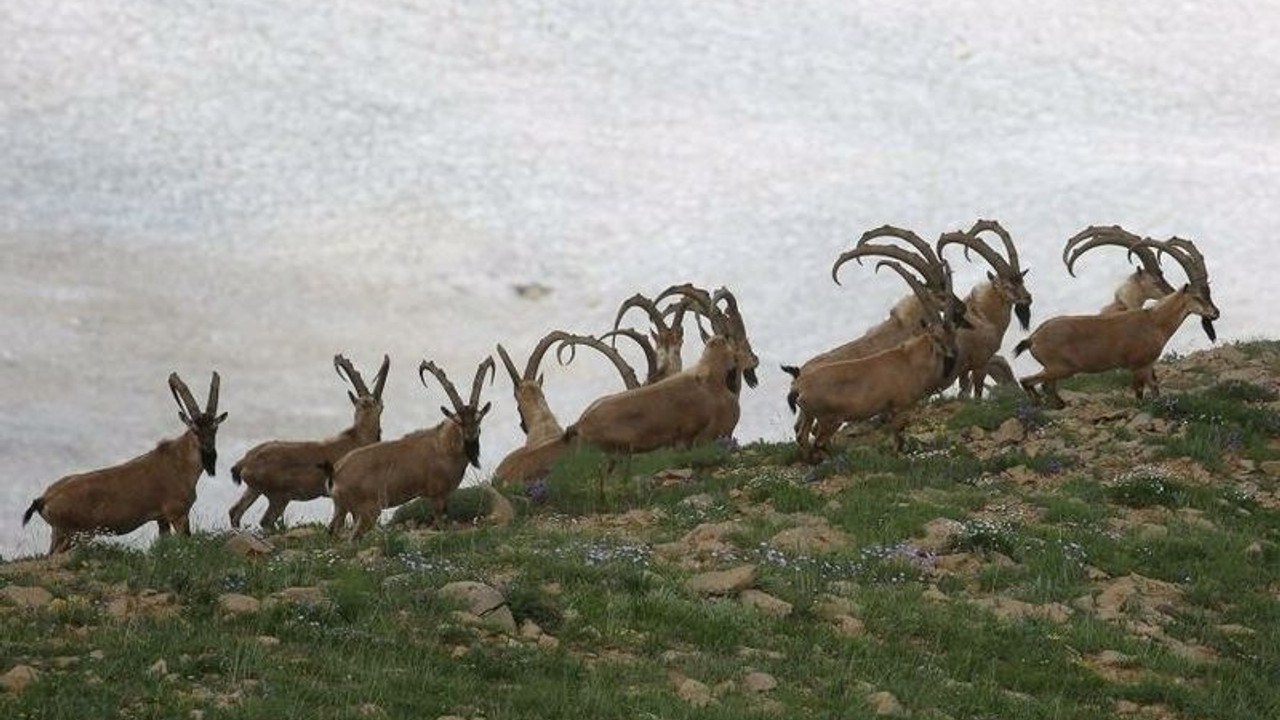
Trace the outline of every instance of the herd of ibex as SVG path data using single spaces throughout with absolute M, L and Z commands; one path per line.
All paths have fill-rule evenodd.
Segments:
M 521 374 L 502 344 L 496 348 L 511 381 L 525 441 L 497 465 L 494 482 L 520 485 L 546 476 L 560 455 L 576 445 L 596 446 L 610 458 L 599 487 L 619 459 L 659 448 L 687 447 L 732 436 L 739 419 L 741 385 L 755 386 L 758 363 L 734 294 L 727 287 L 711 291 L 682 283 L 651 298 L 638 294 L 622 302 L 611 330 L 597 337 L 553 331 L 534 347 Z M 786 400 L 796 416 L 795 435 L 802 460 L 815 462 L 831 451 L 830 442 L 844 424 L 878 417 L 887 422 L 898 449 L 909 412 L 923 399 L 957 384 L 961 395 L 981 397 L 988 377 L 1003 385 L 1015 382 L 1007 361 L 997 355 L 1013 315 L 1027 331 L 1032 301 L 1011 235 L 996 221 L 980 220 L 967 231 L 946 232 L 932 245 L 909 230 L 886 225 L 864 233 L 854 248 L 838 256 L 831 270 L 834 280 L 845 263 L 870 258 L 902 278 L 911 291 L 890 310 L 888 318 L 859 336 L 798 366 L 782 366 L 792 379 Z M 491 356 L 478 365 L 466 403 L 441 368 L 424 360 L 417 371 L 425 387 L 429 372 L 450 400 L 439 425 L 392 440 L 381 440 L 382 393 L 391 361 L 384 357 L 371 391 L 350 361 L 338 354 L 334 368 L 352 388 L 353 425 L 327 440 L 303 442 L 272 441 L 256 446 L 231 468 L 233 481 L 248 488 L 228 513 L 234 528 L 260 495 L 269 499 L 261 524 L 277 524 L 289 502 L 329 496 L 335 508 L 328 532 L 337 533 L 352 515 L 356 538 L 373 528 L 381 511 L 419 497 L 432 503 L 439 522 L 448 495 L 460 485 L 467 464 L 479 467 L 479 428 L 491 405 L 480 401 L 486 375 L 491 385 L 497 368 Z M 1163 241 L 1140 237 L 1120 228 L 1091 226 L 1067 241 L 1062 258 L 1073 277 L 1077 260 L 1088 250 L 1108 245 L 1121 247 L 1141 264 L 1097 314 L 1052 317 L 1016 346 L 1017 355 L 1028 350 L 1044 369 L 1019 381 L 1031 398 L 1062 408 L 1057 382 L 1074 374 L 1131 369 L 1136 396 L 1159 392 L 1153 368 L 1168 340 L 1190 314 L 1198 314 L 1211 341 L 1219 311 L 1212 301 L 1204 259 L 1192 242 L 1176 237 Z M 59 479 L 25 510 L 24 524 L 38 512 L 52 528 L 51 554 L 66 550 L 78 535 L 105 532 L 123 534 L 155 521 L 161 534 L 190 532 L 189 514 L 200 473 L 215 474 L 215 433 L 227 414 L 218 414 L 219 376 L 215 371 L 203 411 L 175 373 L 168 380 L 187 432 L 121 465 Z M 582 344 L 601 352 L 617 368 L 626 389 L 593 401 L 571 425 L 562 428 L 547 403 L 539 367 L 552 346 L 563 365 Z M 951 266 L 942 254 L 953 246 L 975 253 L 991 267 L 986 279 L 961 300 L 954 292 Z M 681 360 L 685 317 L 694 316 L 703 344 L 697 363 L 685 369 Z M 637 342 L 648 362 L 643 384 L 615 347 L 618 336 Z M 1188 282 L 1177 290 L 1166 280 L 1159 260 L 1172 257 L 1184 271 Z M 645 311 L 652 325 L 649 334 L 620 325 L 632 309 Z M 1003 256 L 982 238 L 987 232 L 1001 239 Z

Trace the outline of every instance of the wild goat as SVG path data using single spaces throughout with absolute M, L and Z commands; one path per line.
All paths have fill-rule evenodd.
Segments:
M 1102 308 L 1099 313 L 1105 314 L 1142 308 L 1148 300 L 1157 300 L 1175 292 L 1163 273 L 1157 253 L 1143 244 L 1143 239 L 1117 225 L 1109 226 L 1089 226 L 1069 239 L 1064 248 L 1062 258 L 1071 276 L 1075 278 L 1074 265 L 1083 254 L 1091 249 L 1109 245 L 1127 248 L 1130 259 L 1136 256 L 1142 264 L 1115 291 L 1113 301 Z
M 1212 300 L 1203 257 L 1190 241 L 1172 237 L 1166 241 L 1142 240 L 1140 246 L 1174 258 L 1186 271 L 1188 283 L 1175 292 L 1160 299 L 1152 307 L 1088 316 L 1061 316 L 1048 320 L 1015 348 L 1018 355 L 1027 349 L 1044 368 L 1041 372 L 1021 379 L 1022 386 L 1034 400 L 1042 400 L 1035 386 L 1040 385 L 1051 406 L 1059 408 L 1066 406 L 1056 389 L 1058 381 L 1080 373 L 1096 373 L 1125 367 L 1133 371 L 1133 389 L 1138 399 L 1142 399 L 1145 386 L 1152 385 L 1153 394 L 1159 395 L 1159 388 L 1154 383 L 1154 365 L 1169 340 L 1190 313 L 1200 315 L 1205 330 L 1212 341 L 1217 337 L 1212 324 L 1221 314 Z
M 416 497 L 431 501 L 435 512 L 434 522 L 439 523 L 443 516 L 448 495 L 460 485 L 467 463 L 479 469 L 480 423 L 491 408 L 490 402 L 478 407 L 485 374 L 489 373 L 491 384 L 495 368 L 493 357 L 488 357 L 477 369 L 468 403 L 463 403 L 454 386 L 433 362 L 423 361 L 419 368 L 420 381 L 427 387 L 424 373 L 429 372 L 437 378 L 451 401 L 454 409 L 440 408 L 446 419 L 435 427 L 410 433 L 396 440 L 379 442 L 351 451 L 335 465 L 326 465 L 325 470 L 329 477 L 326 489 L 333 499 L 334 511 L 328 530 L 331 536 L 344 526 L 347 515 L 353 515 L 356 521 L 352 539 L 360 537 L 373 528 L 382 509 L 396 507 Z
M 606 356 L 618 370 L 627 389 L 640 386 L 634 371 L 616 351 L 596 338 L 574 335 L 560 331 L 553 331 L 543 338 L 531 353 L 521 377 L 504 347 L 499 343 L 497 350 L 511 378 L 522 431 L 526 433 L 526 444 L 512 451 L 502 460 L 494 474 L 494 482 L 500 485 L 510 483 L 524 483 L 545 475 L 565 448 L 561 440 L 564 432 L 547 403 L 543 390 L 543 379 L 537 369 L 549 348 L 556 343 L 561 343 L 557 351 L 581 345 L 592 347 Z
M 890 267 L 906 281 L 925 310 L 921 321 L 926 329 L 894 347 L 866 357 L 823 364 L 802 369 L 784 368 L 795 377 L 787 401 L 793 412 L 798 412 L 796 440 L 803 457 L 813 460 L 828 449 L 829 442 L 842 423 L 880 417 L 890 422 L 896 449 L 901 450 L 907 411 L 930 392 L 952 369 L 957 354 L 955 328 L 949 314 L 931 291 L 900 264 L 892 260 L 881 260 L 875 268 Z
M 196 485 L 201 473 L 215 474 L 217 457 L 215 441 L 218 427 L 227 417 L 227 412 L 217 416 L 220 381 L 219 373 L 213 372 L 205 410 L 201 410 L 185 383 L 174 372 L 168 379 L 170 389 L 180 409 L 179 418 L 188 430 L 177 438 L 161 441 L 154 449 L 123 464 L 86 473 L 68 476 L 53 483 L 28 507 L 23 516 L 24 527 L 36 512 L 52 527 L 52 535 L 49 554 L 56 554 L 69 549 L 77 534 L 105 532 L 119 535 L 128 533 L 146 523 L 155 521 L 161 536 L 169 535 L 171 529 L 190 535 L 189 511 L 196 499 Z
M 600 336 L 601 340 L 623 335 L 637 342 L 641 347 L 649 361 L 649 371 L 646 385 L 667 377 L 682 371 L 683 322 L 684 310 L 677 312 L 669 324 L 664 318 L 666 313 L 658 309 L 657 304 L 661 298 L 651 300 L 638 292 L 623 302 L 618 311 L 611 331 Z M 628 332 L 619 329 L 624 315 L 632 308 L 641 309 L 648 315 L 653 325 L 650 335 L 652 344 L 636 331 Z
M 997 355 L 1014 311 L 1024 331 L 1028 328 L 1032 298 L 1023 281 L 1027 272 L 1020 267 L 1018 253 L 1009 234 L 997 221 L 980 219 L 967 233 L 947 233 L 937 241 L 936 250 L 940 257 L 945 246 L 951 244 L 963 246 L 967 257 L 969 250 L 977 252 L 995 271 L 987 273 L 987 280 L 975 286 L 964 301 L 967 312 L 966 318 L 973 327 L 959 330 L 957 336 L 958 356 L 953 376 L 943 380 L 943 389 L 959 379 L 959 397 L 969 397 L 971 389 L 974 397 L 981 398 L 988 373 L 995 371 L 997 381 L 1013 379 L 1007 363 Z M 978 236 L 985 231 L 995 232 L 1002 240 L 1008 259 L 999 255 Z
M 322 468 L 325 463 L 334 464 L 349 452 L 358 448 L 381 440 L 380 418 L 383 408 L 382 396 L 389 367 L 389 357 L 385 356 L 375 378 L 373 391 L 369 390 L 362 377 L 347 358 L 339 354 L 333 360 L 335 372 L 355 389 L 346 393 L 354 408 L 354 418 L 351 426 L 334 437 L 317 441 L 270 441 L 254 447 L 231 469 L 233 483 L 247 485 L 242 497 L 229 509 L 229 518 L 232 526 L 239 529 L 244 512 L 263 494 L 268 497 L 268 506 L 260 521 L 262 527 L 271 527 L 279 521 L 290 502 L 311 500 L 324 495 L 326 478 Z
M 616 457 L 668 447 L 685 447 L 712 440 L 731 421 L 736 423 L 738 395 L 742 364 L 739 358 L 746 356 L 727 320 L 705 293 L 690 286 L 678 286 L 667 293 L 686 295 L 692 309 L 709 319 L 716 335 L 707 338 L 703 351 L 696 365 L 657 382 L 604 397 L 593 402 L 564 434 L 564 441 L 583 443 L 602 449 L 610 458 L 607 474 L 612 470 Z M 604 479 L 603 474 L 599 481 L 602 495 Z

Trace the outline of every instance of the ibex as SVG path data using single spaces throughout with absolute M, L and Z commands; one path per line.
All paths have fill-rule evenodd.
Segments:
M 185 383 L 174 373 L 168 377 L 169 387 L 180 409 L 179 418 L 188 430 L 177 438 L 162 441 L 152 450 L 120 465 L 62 478 L 51 485 L 28 507 L 23 516 L 24 525 L 38 512 L 51 527 L 52 535 L 49 554 L 55 554 L 69 550 L 77 534 L 98 533 L 126 534 L 146 523 L 155 521 L 161 536 L 169 535 L 171 529 L 190 535 L 189 511 L 196 498 L 196 485 L 201 473 L 215 474 L 217 457 L 215 441 L 218 427 L 227 417 L 227 413 L 217 414 L 220 380 L 218 373 L 214 371 L 205 408 L 201 410 Z
M 349 513 L 357 520 L 352 539 L 359 538 L 375 526 L 380 510 L 398 506 L 416 497 L 432 502 L 437 524 L 443 518 L 448 495 L 459 486 L 468 463 L 479 469 L 480 424 L 492 405 L 487 402 L 479 408 L 480 395 L 486 373 L 492 378 L 496 366 L 491 356 L 479 365 L 474 378 L 469 402 L 463 403 L 454 386 L 433 362 L 423 361 L 419 368 L 420 381 L 426 386 L 425 373 L 429 372 L 435 376 L 452 402 L 453 411 L 440 407 L 446 419 L 435 427 L 410 433 L 401 438 L 365 446 L 350 452 L 335 465 L 324 467 L 330 478 L 326 488 L 334 502 L 334 515 L 328 527 L 330 536 L 342 528 Z
M 1033 399 L 1041 400 L 1035 386 L 1040 385 L 1051 406 L 1060 408 L 1066 405 L 1055 389 L 1059 381 L 1080 373 L 1094 373 L 1123 368 L 1133 370 L 1133 388 L 1137 398 L 1142 399 L 1147 384 L 1157 396 L 1153 367 L 1167 343 L 1189 314 L 1200 314 L 1205 331 L 1213 341 L 1217 337 L 1212 323 L 1221 315 L 1212 300 L 1203 257 L 1190 241 L 1172 237 L 1166 241 L 1142 240 L 1140 246 L 1174 258 L 1186 271 L 1188 283 L 1175 292 L 1160 299 L 1152 307 L 1090 316 L 1061 316 L 1048 320 L 1016 347 L 1016 354 L 1028 350 L 1043 367 L 1041 372 L 1021 379 L 1022 386 Z
M 651 300 L 638 292 L 623 302 L 616 315 L 612 330 L 600 336 L 601 340 L 623 335 L 637 342 L 641 347 L 650 363 L 646 385 L 682 371 L 683 322 L 684 311 L 677 312 L 669 324 L 664 318 L 666 313 L 658 309 L 657 304 L 661 298 Z M 650 335 L 652 344 L 638 333 L 626 332 L 619 329 L 624 315 L 632 308 L 641 309 L 648 315 L 653 325 Z
M 606 356 L 618 370 L 627 389 L 640 386 L 634 371 L 616 351 L 596 338 L 554 331 L 543 338 L 530 354 L 522 377 L 505 349 L 500 343 L 496 348 L 511 379 L 522 431 L 526 433 L 526 444 L 512 451 L 502 460 L 494 474 L 494 482 L 498 484 L 524 483 L 545 475 L 566 447 L 561 440 L 564 432 L 547 403 L 543 390 L 543 380 L 538 369 L 546 353 L 554 343 L 561 343 L 557 351 L 581 345 L 592 347 Z
M 973 327 L 959 330 L 957 340 L 959 353 L 953 373 L 959 379 L 959 397 L 982 396 L 986 377 L 993 371 L 997 371 L 996 380 L 1012 380 L 1007 363 L 997 356 L 1014 311 L 1023 329 L 1028 329 L 1032 299 L 1023 282 L 1027 271 L 1020 267 L 1017 251 L 1008 233 L 997 221 L 980 219 L 967 233 L 946 233 L 937 241 L 936 250 L 940 257 L 945 246 L 951 244 L 964 246 L 966 257 L 970 249 L 976 252 L 996 271 L 987 273 L 987 280 L 974 287 L 964 301 L 967 311 L 966 318 Z M 1007 259 L 999 255 L 978 236 L 985 231 L 995 232 L 1001 239 L 1007 254 Z M 942 383 L 944 388 L 950 385 L 954 378 L 948 377 Z
M 796 376 L 787 399 L 792 411 L 798 413 L 796 440 L 803 457 L 813 460 L 828 449 L 829 441 L 842 423 L 880 416 L 890 423 L 896 448 L 901 451 L 907 411 L 931 392 L 941 379 L 949 375 L 956 358 L 956 338 L 951 316 L 933 293 L 900 264 L 892 260 L 881 260 L 876 267 L 889 267 L 904 278 L 925 310 L 921 320 L 926 330 L 889 349 L 866 357 L 818 365 L 800 370 L 787 369 Z
M 317 441 L 270 441 L 254 447 L 231 469 L 233 482 L 247 485 L 245 492 L 229 511 L 230 525 L 239 529 L 244 512 L 262 495 L 266 495 L 269 504 L 260 521 L 262 527 L 271 527 L 279 521 L 290 502 L 311 500 L 324 495 L 326 478 L 322 468 L 325 463 L 334 464 L 352 450 L 381 440 L 380 418 L 383 408 L 382 395 L 389 367 L 389 357 L 385 356 L 375 378 L 373 391 L 369 390 L 360 374 L 346 358 L 340 354 L 334 357 L 334 369 L 355 391 L 348 390 L 347 395 L 355 409 L 352 426 L 333 437 Z
M 690 287 L 686 289 L 672 289 L 670 294 L 683 294 L 690 300 L 691 308 L 709 319 L 716 335 L 709 337 L 696 365 L 657 382 L 604 397 L 593 402 L 564 434 L 565 443 L 579 442 L 598 447 L 611 457 L 605 475 L 610 474 L 617 457 L 668 447 L 684 447 L 713 440 L 731 420 L 735 423 L 742 366 L 738 358 L 744 353 L 736 343 L 727 320 L 703 292 Z M 604 479 L 601 475 L 599 489 L 602 496 Z
M 1141 264 L 1115 291 L 1113 301 L 1099 310 L 1103 314 L 1142 308 L 1148 300 L 1157 300 L 1171 294 L 1175 291 L 1163 274 L 1158 255 L 1142 243 L 1143 239 L 1117 225 L 1109 226 L 1089 226 L 1069 239 L 1064 248 L 1062 258 L 1071 276 L 1075 278 L 1074 265 L 1083 254 L 1091 249 L 1109 245 L 1127 248 L 1130 258 L 1137 257 Z

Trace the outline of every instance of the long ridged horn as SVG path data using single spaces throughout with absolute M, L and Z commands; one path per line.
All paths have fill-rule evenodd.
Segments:
M 370 395 L 361 375 L 354 367 L 352 363 L 342 354 L 334 355 L 334 366 L 336 371 L 340 377 L 353 386 L 359 396 L 365 397 Z
M 489 374 L 491 386 L 496 375 L 496 366 L 492 357 L 493 356 L 489 356 L 479 364 L 472 386 L 469 405 L 473 408 L 478 407 L 481 391 L 483 387 L 484 379 L 486 372 Z
M 1172 257 L 1182 266 L 1189 282 L 1194 285 L 1207 286 L 1208 276 L 1203 257 L 1192 241 L 1174 236 L 1163 242 L 1152 241 L 1158 249 L 1159 253 L 1166 254 Z
M 892 260 L 880 260 L 875 267 L 876 272 L 882 267 L 888 267 L 893 270 L 905 280 L 920 301 L 929 316 L 936 318 L 941 312 L 941 308 L 935 298 L 923 284 L 902 265 Z
M 200 414 L 200 407 L 187 386 L 180 378 L 176 372 L 172 372 L 168 379 L 169 386 L 175 400 L 179 406 L 189 419 L 194 421 Z
M 575 345 L 585 345 L 597 350 L 610 360 L 618 371 L 626 387 L 632 389 L 640 385 L 634 370 L 616 350 L 595 337 L 580 335 L 570 335 L 561 340 L 556 352 L 557 359 L 566 364 L 572 361 L 575 354 L 574 349 Z M 570 353 L 569 360 L 563 360 L 561 353 L 568 347 Z M 613 331 L 619 333 L 623 331 Z
M 440 384 L 453 404 L 455 413 L 461 413 L 464 407 L 465 407 L 455 387 L 442 370 L 431 361 L 423 360 L 419 368 L 419 373 L 420 379 L 424 387 L 429 387 L 425 379 L 424 372 L 429 372 L 434 375 Z
M 879 237 L 892 237 L 903 240 L 914 246 L 921 256 L 931 263 L 936 264 L 940 259 L 932 246 L 910 230 L 886 224 L 863 233 L 856 246 L 867 244 L 872 240 Z
M 387 377 L 389 370 L 389 355 L 385 354 L 382 363 L 375 378 L 373 393 L 374 398 L 381 400 Z
M 709 293 L 689 283 L 674 285 L 665 290 L 655 299 L 655 303 L 669 297 L 676 295 L 682 295 L 691 301 L 689 308 L 701 316 L 706 317 L 711 324 L 714 333 L 718 335 L 725 335 L 729 332 L 728 323 L 722 312 L 716 307 Z
M 521 377 L 508 353 L 500 342 L 497 346 L 498 353 L 509 375 L 514 387 L 518 387 L 521 381 Z
M 1062 257 L 1070 275 L 1075 278 L 1074 265 L 1082 254 L 1091 249 L 1107 245 L 1112 245 L 1127 248 L 1130 256 L 1137 256 L 1147 272 L 1158 277 L 1162 275 L 1160 264 L 1156 253 L 1152 251 L 1152 246 L 1145 244 L 1141 238 L 1117 225 L 1111 226 L 1090 226 L 1068 239 L 1064 248 Z
M 546 352 L 554 344 L 572 336 L 568 333 L 557 330 L 549 333 L 541 339 L 529 356 L 523 377 L 523 381 L 534 381 Z
M 216 415 L 219 400 L 220 384 L 220 376 L 215 370 L 212 374 L 210 387 L 206 405 L 205 414 L 211 417 Z
M 599 336 L 598 340 L 620 336 L 628 337 L 639 345 L 646 358 L 647 370 L 646 381 L 651 382 L 656 380 L 658 372 L 656 351 L 646 337 L 635 329 L 623 328 L 608 332 Z M 557 349 L 557 359 L 561 358 Z
M 1006 262 L 1012 274 L 1020 274 L 1022 270 L 1020 264 L 1019 256 L 1010 234 L 997 220 L 980 219 L 969 229 L 968 234 L 978 239 L 982 232 L 993 232 L 1000 237 L 1006 253 Z
M 832 279 L 839 285 L 838 272 L 843 264 L 850 260 L 857 260 L 861 265 L 861 258 L 871 256 L 888 257 L 910 266 L 920 273 L 928 285 L 940 288 L 943 283 L 940 271 L 936 263 L 927 258 L 910 252 L 900 247 L 887 245 L 865 244 L 860 243 L 858 246 L 841 254 L 834 263 L 831 270 Z
M 613 329 L 618 329 L 624 316 L 629 309 L 634 308 L 642 309 L 649 317 L 654 326 L 660 330 L 665 331 L 669 329 L 664 320 L 662 314 L 657 307 L 657 300 L 652 300 L 641 294 L 637 293 L 624 301 L 620 306 L 615 318 Z
M 936 248 L 940 255 L 946 245 L 959 245 L 965 248 L 966 256 L 970 249 L 978 253 L 992 268 L 999 275 L 1005 277 L 1015 274 L 1012 267 L 989 246 L 981 239 L 969 233 L 957 232 L 950 232 L 942 235 L 937 242 Z

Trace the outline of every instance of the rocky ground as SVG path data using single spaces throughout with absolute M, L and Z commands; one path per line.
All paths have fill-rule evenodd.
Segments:
M 586 453 L 569 458 L 547 480 L 518 492 L 462 491 L 452 500 L 447 530 L 429 529 L 413 507 L 361 543 L 333 542 L 315 525 L 265 535 L 219 534 L 169 539 L 143 551 L 95 542 L 65 556 L 0 564 L 0 714 L 6 717 L 563 717 L 1274 718 L 1280 709 L 1280 439 L 1280 344 L 1252 342 L 1168 360 L 1159 367 L 1163 397 L 1136 403 L 1120 373 L 1080 379 L 1067 385 L 1068 410 L 1040 411 L 1012 392 L 977 401 L 935 400 L 912 423 L 910 453 L 894 456 L 874 428 L 817 468 L 795 463 L 790 445 L 715 446 L 636 459 L 630 477 L 595 495 L 600 457 Z

